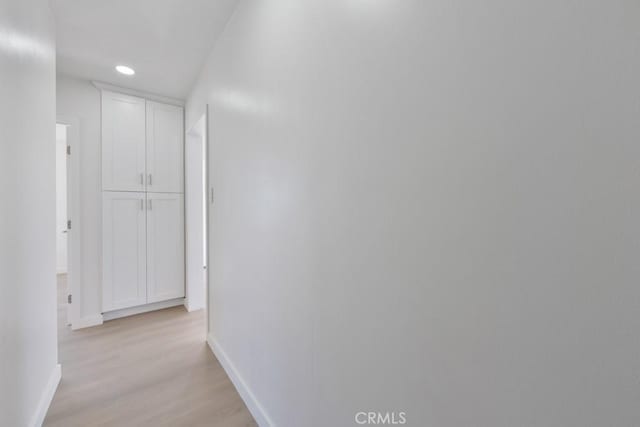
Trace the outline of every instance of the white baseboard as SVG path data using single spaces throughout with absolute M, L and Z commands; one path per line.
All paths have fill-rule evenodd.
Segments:
M 258 401 L 238 372 L 235 368 L 233 364 L 215 338 L 209 333 L 207 336 L 207 343 L 227 374 L 249 410 L 260 427 L 274 427 L 273 423 L 262 406 Z
M 72 322 L 71 329 L 74 330 L 91 327 L 101 325 L 103 324 L 103 317 L 100 313 L 96 315 L 84 317 L 74 322 Z
M 117 310 L 106 312 L 102 315 L 104 321 L 106 321 L 148 312 L 181 305 L 184 305 L 185 299 L 184 297 L 174 299 L 133 307 Z
M 57 364 L 54 368 L 46 385 L 39 402 L 30 424 L 31 427 L 40 427 L 43 423 L 61 378 L 61 365 Z
M 190 306 L 190 305 L 187 299 L 184 304 L 187 311 L 190 312 L 196 311 L 199 310 L 204 309 L 204 306 Z

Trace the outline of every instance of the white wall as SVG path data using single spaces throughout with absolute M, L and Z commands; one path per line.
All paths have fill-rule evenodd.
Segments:
M 0 425 L 21 427 L 37 422 L 43 416 L 59 378 L 59 368 L 57 364 L 56 265 L 55 221 L 56 217 L 55 190 L 55 42 L 53 21 L 48 0 L 9 1 L 0 0 L 0 114 L 0 269 Z
M 100 178 L 101 174 L 100 125 L 100 92 L 88 81 L 76 79 L 61 75 L 57 76 L 57 114 L 78 119 L 79 123 L 79 140 L 81 156 L 80 174 L 82 178 L 80 183 L 81 201 L 81 228 L 78 233 L 82 240 L 82 279 L 78 290 L 73 290 L 80 293 L 77 300 L 81 301 L 80 312 L 80 324 L 85 319 L 93 318 L 101 314 L 101 284 L 102 280 L 101 265 L 101 231 L 102 227 L 101 218 L 101 185 Z
M 206 103 L 211 103 L 212 181 L 216 190 L 211 247 L 213 253 L 210 327 L 216 342 L 274 423 L 280 426 L 353 426 L 356 411 L 406 411 L 409 426 L 570 426 L 639 425 L 640 317 L 639 137 L 640 7 L 632 1 L 568 1 L 332 0 L 328 1 L 242 0 L 207 62 L 187 104 L 187 127 L 194 123 Z
M 67 144 L 66 135 L 67 126 L 60 124 L 56 124 L 56 269 L 58 274 L 67 273 L 67 236 L 66 232 L 67 228 L 67 155 L 66 148 Z

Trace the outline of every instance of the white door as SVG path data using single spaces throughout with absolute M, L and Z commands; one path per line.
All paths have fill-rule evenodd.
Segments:
M 67 127 L 62 124 L 56 124 L 56 224 L 56 233 L 57 259 L 56 263 L 57 269 L 57 274 L 62 274 L 67 273 L 67 222 L 68 218 L 67 211 L 67 139 L 66 135 Z
M 183 154 L 184 148 L 183 139 L 183 108 L 151 101 L 147 101 L 147 151 L 146 156 L 147 176 L 147 191 L 154 192 L 166 192 L 183 193 Z
M 204 165 L 204 147 L 202 134 L 194 132 L 188 132 L 185 147 L 185 203 L 186 225 L 186 272 L 187 310 L 192 311 L 205 307 L 205 286 L 206 272 L 205 267 L 206 263 L 205 256 L 205 225 L 204 209 L 205 198 Z
M 146 103 L 145 99 L 107 91 L 102 91 L 102 175 L 103 191 L 145 191 L 145 131 Z
M 184 276 L 184 242 L 183 195 L 174 193 L 147 193 L 147 279 L 148 303 L 156 302 L 176 298 L 181 298 L 185 296 Z
M 103 311 L 115 310 L 145 304 L 147 300 L 146 279 L 146 226 L 145 193 L 125 192 L 103 192 Z

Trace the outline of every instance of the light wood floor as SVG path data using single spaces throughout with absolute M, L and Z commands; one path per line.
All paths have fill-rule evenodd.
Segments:
M 58 276 L 59 320 L 59 360 L 62 365 L 63 377 L 44 422 L 44 426 L 222 426 L 226 427 L 255 426 L 255 422 L 224 371 L 205 343 L 205 321 L 204 310 L 188 313 L 182 306 L 107 322 L 103 325 L 73 332 L 66 326 L 65 287 L 66 276 Z

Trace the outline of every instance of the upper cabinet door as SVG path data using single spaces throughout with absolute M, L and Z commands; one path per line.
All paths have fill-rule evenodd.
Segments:
M 102 91 L 102 180 L 103 190 L 110 191 L 145 191 L 145 99 L 107 91 Z
M 184 144 L 183 111 L 181 107 L 151 101 L 147 101 L 147 155 L 147 174 L 146 179 L 147 191 L 152 192 L 177 193 L 183 193 L 183 156 Z

